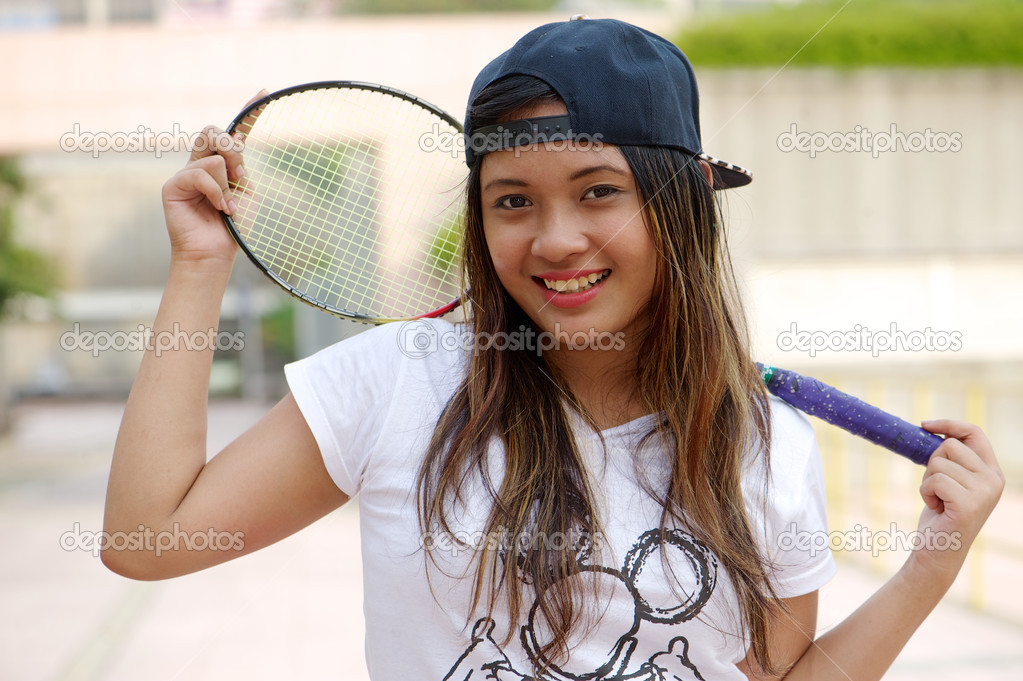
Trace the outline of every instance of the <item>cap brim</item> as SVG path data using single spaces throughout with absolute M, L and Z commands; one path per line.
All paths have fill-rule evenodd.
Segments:
M 697 157 L 705 161 L 710 165 L 714 179 L 713 186 L 714 190 L 738 187 L 749 184 L 753 180 L 753 175 L 749 170 L 728 162 L 700 152 Z

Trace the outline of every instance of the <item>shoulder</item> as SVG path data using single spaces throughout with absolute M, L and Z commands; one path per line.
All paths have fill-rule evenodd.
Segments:
M 289 388 L 318 445 L 328 471 L 339 488 L 351 497 L 363 491 L 367 466 L 384 464 L 407 468 L 409 458 L 416 450 L 409 441 L 431 431 L 438 417 L 464 375 L 465 353 L 453 340 L 461 332 L 457 326 L 438 320 L 415 320 L 384 325 L 368 329 L 285 367 Z
M 772 579 L 779 597 L 786 598 L 814 592 L 835 574 L 835 566 L 830 551 L 806 551 L 801 543 L 793 541 L 793 531 L 812 536 L 827 532 L 826 493 L 822 459 L 811 422 L 806 415 L 772 395 L 769 402 L 771 413 L 772 435 L 769 457 L 757 456 L 744 481 L 747 509 L 771 567 Z
M 334 364 L 355 361 L 364 361 L 392 368 L 397 368 L 411 362 L 413 366 L 448 365 L 464 362 L 464 349 L 466 345 L 462 340 L 466 332 L 462 326 L 438 319 L 419 319 L 401 322 L 393 322 L 372 327 L 331 345 L 300 362 L 314 361 L 321 364 Z
M 768 403 L 770 408 L 772 435 L 771 440 L 771 465 L 772 473 L 779 472 L 779 468 L 805 463 L 808 457 L 818 455 L 815 433 L 809 417 L 805 414 L 774 395 L 770 395 Z
M 390 323 L 370 328 L 285 367 L 288 380 L 293 390 L 303 382 L 317 394 L 345 393 L 358 394 L 365 399 L 389 396 L 398 388 L 446 385 L 461 378 L 466 364 L 465 342 L 460 341 L 466 332 L 463 327 L 443 320 L 424 319 Z
M 769 399 L 771 422 L 771 439 L 769 452 L 755 452 L 748 462 L 744 477 L 744 491 L 754 506 L 764 504 L 783 516 L 814 499 L 823 498 L 823 475 L 819 449 L 811 422 L 805 414 L 772 395 Z

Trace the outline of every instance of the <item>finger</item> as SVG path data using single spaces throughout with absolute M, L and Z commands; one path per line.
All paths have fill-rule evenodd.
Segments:
M 249 99 L 245 106 L 245 107 L 249 106 L 253 104 L 259 100 L 269 95 L 269 92 L 265 88 L 262 89 Z
M 196 162 L 196 166 L 201 168 L 215 181 L 220 190 L 223 200 L 223 206 L 219 209 L 230 215 L 234 213 L 237 209 L 233 196 L 233 192 L 229 184 L 228 167 L 229 160 L 223 155 L 213 156 Z
M 921 426 L 930 432 L 963 440 L 973 437 L 984 437 L 983 431 L 976 425 L 962 420 L 946 419 L 934 419 L 921 421 Z
M 980 454 L 957 439 L 948 437 L 936 452 L 940 451 L 942 457 L 957 464 L 966 472 L 983 475 L 993 470 L 998 470 L 997 465 L 993 466 L 984 461 Z
M 266 106 L 269 102 L 263 103 L 263 105 L 256 107 L 247 113 L 244 118 L 235 125 L 233 132 L 236 138 L 244 141 L 245 137 L 251 132 L 252 127 L 260 114 L 265 110 Z M 247 102 L 246 107 L 250 106 L 269 95 L 265 89 L 263 89 Z
M 198 168 L 190 167 L 180 171 L 167 182 L 164 187 L 163 197 L 165 204 L 180 202 L 192 202 L 198 197 L 204 197 L 215 210 L 224 211 L 229 210 L 228 200 L 223 190 L 214 178 L 204 171 Z
M 935 495 L 933 481 L 927 482 L 935 475 L 943 475 L 961 481 L 970 472 L 961 464 L 949 457 L 953 443 L 964 449 L 963 444 L 951 438 L 941 445 L 930 457 L 921 480 L 920 493 L 928 507 L 943 512 L 943 500 Z
M 213 125 L 208 125 L 201 130 L 193 144 L 189 160 L 189 163 L 214 154 L 216 153 L 215 146 L 211 141 L 220 133 L 224 131 L 220 128 Z
M 237 158 L 233 153 L 225 154 L 232 180 L 237 183 L 241 181 L 245 174 L 244 160 L 243 156 L 245 140 L 258 116 L 265 108 L 265 104 L 248 112 L 245 117 L 234 126 L 231 134 L 236 146 L 232 151 L 238 151 Z M 252 105 L 264 98 L 269 94 L 266 89 L 261 89 L 256 95 L 250 98 L 243 109 Z
M 984 432 L 976 425 L 963 421 L 948 419 L 922 421 L 921 426 L 927 431 L 955 439 L 961 442 L 975 452 L 989 466 L 997 467 L 997 462 L 991 444 Z
M 195 171 L 197 175 L 193 181 L 193 186 L 208 199 L 212 206 L 218 210 L 227 214 L 231 214 L 237 209 L 233 201 L 225 189 L 210 175 L 196 169 Z
M 179 173 L 179 186 L 187 190 L 188 187 L 206 197 L 214 208 L 229 214 L 233 213 L 236 209 L 229 188 L 225 163 L 223 157 L 215 156 L 201 159 Z
M 922 481 L 936 474 L 941 473 L 949 476 L 957 480 L 965 486 L 968 477 L 972 475 L 973 471 L 962 463 L 949 456 L 947 449 L 941 449 L 940 452 L 936 451 L 929 461 L 922 478 Z M 966 447 L 958 443 L 962 448 Z
M 214 178 L 225 192 L 229 189 L 229 180 L 227 168 L 228 162 L 223 156 L 219 155 L 200 159 L 190 165 L 194 168 L 199 168 L 206 172 Z
M 193 146 L 189 161 L 190 163 L 205 158 L 218 155 L 224 156 L 232 167 L 240 163 L 241 157 L 242 145 L 222 129 L 213 125 L 208 125 L 200 132 Z
M 931 470 L 930 461 L 936 461 L 940 459 L 954 461 L 966 469 L 976 471 L 986 466 L 977 454 L 963 443 L 963 442 L 948 436 L 932 454 L 928 463 L 927 470 Z
M 925 503 L 929 508 L 943 512 L 946 502 L 969 493 L 965 487 L 955 477 L 939 470 L 927 477 L 921 484 L 920 493 Z

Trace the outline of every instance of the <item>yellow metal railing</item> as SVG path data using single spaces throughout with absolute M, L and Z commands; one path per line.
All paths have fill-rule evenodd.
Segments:
M 983 531 L 977 536 L 969 555 L 966 567 L 969 577 L 969 592 L 968 601 L 971 607 L 977 610 L 983 610 L 985 603 L 985 588 L 984 569 L 986 549 L 985 533 Z M 986 417 L 986 402 L 984 390 L 978 384 L 973 384 L 967 387 L 965 397 L 965 406 L 966 420 L 976 424 L 983 428 L 987 428 Z
M 822 455 L 828 496 L 829 523 L 833 534 L 842 533 L 846 536 L 869 531 L 875 540 L 894 529 L 905 537 L 911 537 L 916 530 L 923 503 L 918 493 L 923 469 L 900 457 L 827 424 L 813 420 Z M 951 414 L 988 430 L 989 393 L 983 384 L 966 381 L 950 381 L 939 384 L 929 380 L 907 380 L 903 375 L 886 380 L 833 374 L 819 376 L 823 381 L 914 422 Z M 1023 572 L 1023 540 L 1016 539 L 1015 534 L 991 529 L 989 523 L 974 542 L 951 597 L 978 611 L 992 613 L 1023 623 L 1023 598 L 1013 578 Z M 887 545 L 876 551 L 878 545 L 835 551 L 836 560 L 852 562 L 879 575 L 893 575 L 909 553 L 904 542 L 895 546 Z M 1007 604 L 1006 598 L 1018 598 L 1021 603 Z M 840 541 L 833 537 L 833 550 Z

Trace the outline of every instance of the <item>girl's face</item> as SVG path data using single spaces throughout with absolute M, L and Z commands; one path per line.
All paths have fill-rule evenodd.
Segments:
M 658 261 L 643 215 L 642 204 L 629 165 L 616 146 L 596 143 L 578 145 L 561 142 L 492 152 L 483 158 L 480 174 L 483 224 L 488 247 L 502 286 L 542 331 L 573 335 L 577 345 L 580 332 L 593 339 L 594 334 L 625 332 L 624 342 L 630 343 L 629 334 L 641 328 L 636 320 L 652 297 Z M 527 113 L 532 116 L 564 114 L 564 106 L 548 106 Z

